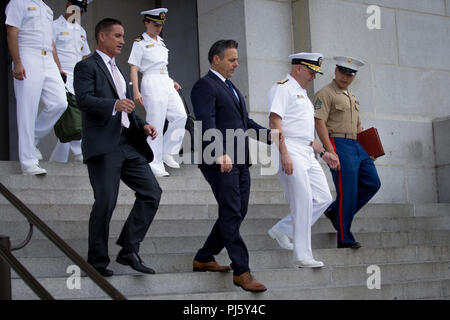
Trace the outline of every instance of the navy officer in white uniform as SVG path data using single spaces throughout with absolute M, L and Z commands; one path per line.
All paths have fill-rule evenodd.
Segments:
M 67 76 L 65 84 L 67 90 L 71 96 L 75 94 L 73 86 L 73 71 L 76 63 L 86 58 L 91 52 L 88 44 L 86 32 L 80 24 L 79 17 L 81 17 L 82 13 L 87 11 L 87 6 L 93 0 L 68 0 L 66 6 L 66 12 L 53 22 L 54 40 L 59 60 L 62 68 Z M 68 162 L 69 152 L 72 151 L 75 161 L 82 162 L 81 140 L 76 140 L 64 143 L 58 141 L 50 157 L 50 161 L 63 162 Z
M 41 0 L 11 0 L 6 7 L 6 19 L 8 46 L 13 62 L 13 69 L 14 85 L 17 108 L 17 121 L 19 142 L 18 147 L 19 160 L 23 174 L 38 175 L 45 175 L 47 171 L 39 166 L 39 160 L 42 160 L 42 155 L 36 147 L 40 139 L 48 134 L 67 107 L 67 102 L 63 80 L 61 76 L 63 72 L 58 60 L 53 39 L 53 11 Z M 41 99 L 45 107 L 38 116 L 39 103 Z
M 322 54 L 305 52 L 289 55 L 292 65 L 291 71 L 284 80 L 280 81 L 272 87 L 269 93 L 269 106 L 270 128 L 278 131 L 286 137 L 277 144 L 279 152 L 280 162 L 278 173 L 279 180 L 290 206 L 291 213 L 270 229 L 268 233 L 273 238 L 285 249 L 293 249 L 293 262 L 295 267 L 308 267 L 312 268 L 323 267 L 323 263 L 314 259 L 311 247 L 311 227 L 328 207 L 333 200 L 322 168 L 316 159 L 314 153 L 318 153 L 331 168 L 336 168 L 338 164 L 338 158 L 324 149 L 314 138 L 314 107 L 309 98 L 306 90 L 315 78 L 316 73 L 321 73 Z M 294 239 L 292 244 L 289 238 Z
M 154 140 L 148 139 L 148 142 L 154 153 L 154 160 L 149 164 L 155 176 L 168 176 L 163 163 L 173 168 L 179 168 L 179 165 L 172 156 L 178 154 L 182 144 L 187 116 L 180 96 L 177 91 L 182 87 L 170 78 L 167 70 L 168 60 L 168 50 L 163 40 L 159 35 L 166 20 L 167 8 L 158 8 L 140 13 L 145 16 L 143 22 L 146 30 L 133 44 L 132 50 L 128 62 L 130 66 L 130 76 L 133 86 L 134 99 L 136 103 L 143 105 L 146 111 L 146 121 L 153 124 L 160 133 Z M 139 90 L 138 79 L 138 71 L 142 72 L 141 90 Z M 166 117 L 169 123 L 166 133 L 162 135 Z

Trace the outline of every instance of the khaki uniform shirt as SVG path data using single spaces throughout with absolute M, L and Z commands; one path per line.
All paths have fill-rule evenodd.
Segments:
M 356 138 L 357 129 L 361 124 L 359 113 L 360 105 L 354 94 L 353 94 L 347 89 L 348 95 L 336 85 L 335 79 L 332 82 L 318 91 L 315 95 L 314 100 L 315 118 L 320 119 L 325 121 L 329 134 L 337 133 L 350 134 L 354 134 Z

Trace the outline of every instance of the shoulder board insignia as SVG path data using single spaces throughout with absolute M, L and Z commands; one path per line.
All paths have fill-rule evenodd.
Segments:
M 277 82 L 279 84 L 283 84 L 289 81 L 289 79 L 287 78 L 284 79 Z
M 143 40 L 143 36 L 142 35 L 140 36 L 134 40 L 134 41 L 138 42 Z

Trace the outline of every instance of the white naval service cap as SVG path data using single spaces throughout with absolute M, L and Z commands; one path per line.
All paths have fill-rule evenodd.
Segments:
M 301 53 L 297 53 L 289 55 L 288 57 L 291 61 L 292 64 L 301 64 L 306 66 L 317 73 L 323 74 L 321 67 L 323 58 L 323 54 L 318 53 L 299 52 Z
M 166 19 L 166 14 L 168 11 L 168 9 L 166 8 L 157 8 L 155 9 L 144 11 L 141 12 L 141 15 L 144 15 L 146 20 L 149 21 L 155 22 L 157 24 L 163 25 Z
M 353 76 L 358 72 L 359 68 L 365 65 L 363 61 L 349 57 L 343 56 L 335 56 L 334 59 L 336 62 L 336 67 L 337 65 L 339 71 L 346 74 Z

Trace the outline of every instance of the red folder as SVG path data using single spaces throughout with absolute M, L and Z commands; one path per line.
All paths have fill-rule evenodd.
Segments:
M 377 129 L 373 127 L 370 128 L 361 132 L 357 134 L 357 140 L 369 155 L 375 158 L 385 155 L 385 153 L 380 139 L 378 133 Z

